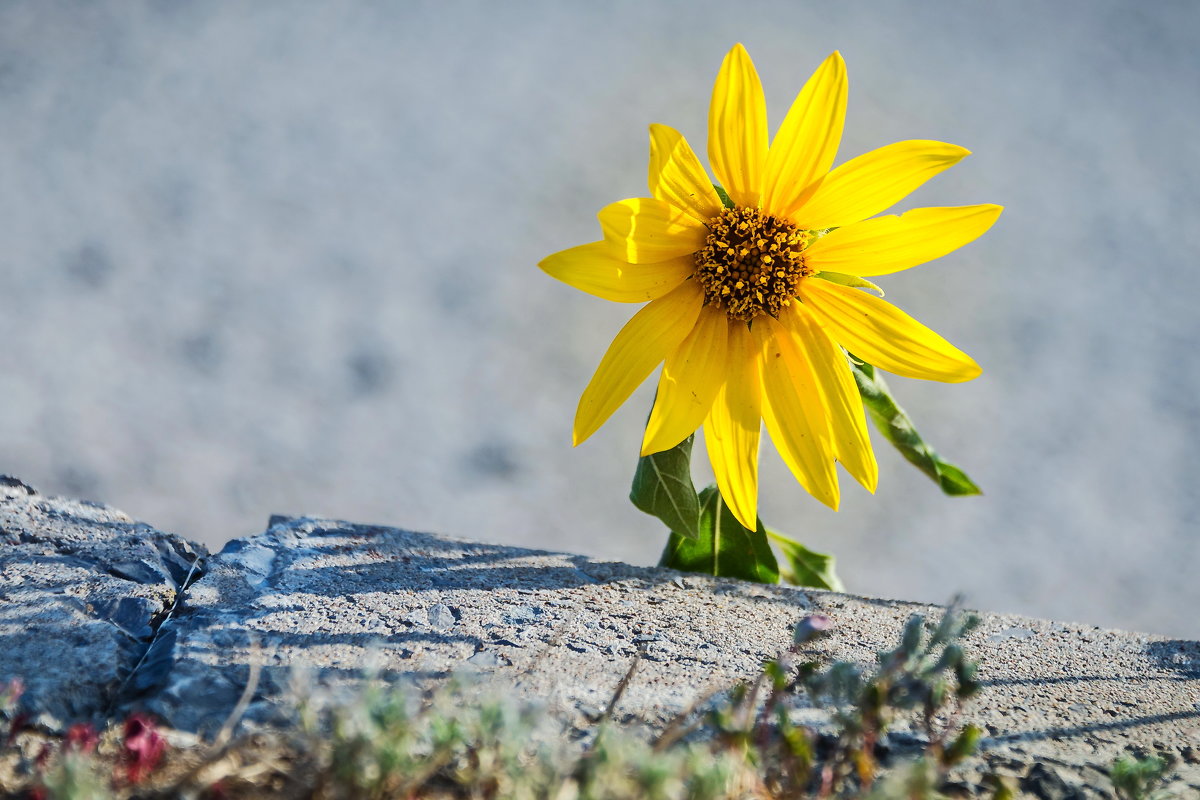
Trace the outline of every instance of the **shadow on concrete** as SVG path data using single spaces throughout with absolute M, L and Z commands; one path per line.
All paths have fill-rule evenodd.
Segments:
M 1019 686 L 1041 686 L 1048 685 L 1093 682 L 1119 682 L 1137 684 L 1165 681 L 1189 680 L 1185 677 L 1141 674 L 1137 675 L 1114 675 L 1073 675 L 1053 677 L 1044 677 L 981 679 L 978 684 L 982 687 Z
M 911 613 L 919 613 L 926 614 L 932 609 L 940 612 L 945 610 L 946 606 L 930 603 L 874 597 L 850 594 L 855 604 L 862 604 L 876 606 L 893 610 L 909 609 Z M 825 610 L 843 608 L 846 604 L 843 599 L 848 596 L 844 593 L 804 588 L 800 590 L 806 593 L 811 593 L 814 600 Z M 970 612 L 970 609 L 960 609 L 965 612 Z
M 305 539 L 304 548 L 293 553 L 285 549 L 275 550 L 281 561 L 272 568 L 272 585 L 279 589 L 340 596 L 395 587 L 416 591 L 469 589 L 486 590 L 501 588 L 535 590 L 573 589 L 585 585 L 636 581 L 646 588 L 668 584 L 688 574 L 615 562 L 595 561 L 580 555 L 505 545 L 458 542 L 433 535 L 388 528 L 320 520 L 312 521 L 329 527 L 298 533 Z M 755 597 L 763 602 L 793 606 L 807 613 L 810 601 L 806 590 L 764 585 L 765 594 Z M 351 568 L 342 566 L 296 567 L 297 562 L 311 556 L 329 556 L 342 552 L 360 552 L 377 557 L 378 561 L 354 564 Z M 533 557 L 552 557 L 566 563 L 561 566 L 528 566 L 521 563 Z M 353 545 L 335 544 L 322 547 L 318 540 L 325 537 L 355 537 L 363 540 Z M 717 583 L 714 592 L 742 592 L 750 585 L 730 580 L 727 586 Z
M 1166 640 L 1168 641 L 1151 642 L 1146 649 L 1147 656 L 1161 669 L 1178 673 L 1177 680 L 1200 680 L 1200 642 L 1185 640 Z
M 306 545 L 300 550 L 276 549 L 277 561 L 272 570 L 274 588 L 301 590 L 314 594 L 341 595 L 399 587 L 414 591 L 433 590 L 505 588 L 572 588 L 599 581 L 580 569 L 588 560 L 551 551 L 519 549 L 507 546 L 452 541 L 430 535 L 389 528 L 330 523 L 330 527 L 302 532 Z M 297 562 L 313 556 L 333 556 L 346 552 L 357 552 L 379 560 L 345 566 L 322 566 L 311 569 L 296 566 Z M 523 559 L 536 556 L 554 556 L 569 561 L 573 566 L 553 567 L 524 567 L 519 564 Z M 333 544 L 321 546 L 320 539 L 334 537 L 353 537 L 364 540 L 353 545 Z M 228 546 L 219 557 L 232 549 Z M 280 574 L 290 569 L 292 574 Z
M 1067 727 L 1053 727 L 983 738 L 980 742 L 980 748 L 984 749 L 1012 743 L 1054 739 L 1078 738 L 1088 734 L 1107 731 L 1120 731 L 1145 726 L 1192 719 L 1200 719 L 1200 709 L 1142 716 L 1108 722 L 1099 722 Z

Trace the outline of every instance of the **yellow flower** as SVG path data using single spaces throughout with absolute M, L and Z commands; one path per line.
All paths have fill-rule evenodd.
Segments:
M 708 161 L 728 200 L 723 199 L 682 135 L 666 125 L 650 125 L 649 197 L 618 201 L 598 212 L 605 239 L 553 254 L 538 265 L 550 275 L 584 291 L 615 302 L 649 302 L 618 333 L 581 398 L 574 425 L 575 445 L 592 435 L 660 363 L 664 365 L 641 449 L 643 456 L 672 448 L 703 425 L 707 450 L 721 495 L 744 526 L 755 529 L 761 420 L 792 473 L 808 492 L 834 509 L 839 505 L 836 461 L 872 493 L 879 473 L 866 428 L 863 408 L 843 348 L 879 368 L 903 376 L 950 382 L 969 381 L 981 372 L 974 360 L 896 307 L 855 287 L 875 287 L 865 278 L 894 273 L 947 254 L 981 236 L 1002 212 L 998 205 L 922 208 L 891 216 L 876 216 L 970 153 L 962 147 L 929 140 L 898 141 L 832 168 L 843 127 L 848 86 L 844 62 L 837 51 L 827 58 L 802 89 L 770 144 L 762 86 L 747 52 L 739 43 L 726 55 L 716 81 L 709 113 Z

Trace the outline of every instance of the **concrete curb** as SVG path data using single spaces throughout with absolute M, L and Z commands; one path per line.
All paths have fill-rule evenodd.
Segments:
M 231 542 L 208 562 L 167 618 L 171 591 L 180 592 L 181 581 L 107 583 L 118 578 L 62 569 L 30 546 L 63 552 L 70 533 L 63 523 L 91 528 L 92 542 L 109 542 L 109 562 L 162 551 L 200 555 L 199 549 L 105 509 L 45 498 L 11 487 L 0 498 L 0 530 L 11 546 L 3 551 L 0 614 L 10 646 L 0 650 L 0 678 L 39 669 L 39 703 L 73 692 L 83 697 L 77 715 L 148 708 L 173 727 L 211 736 L 244 690 L 252 662 L 262 665 L 262 677 L 243 721 L 249 725 L 284 721 L 280 700 L 299 667 L 307 669 L 321 685 L 334 686 L 358 681 L 369 663 L 386 679 L 427 685 L 464 670 L 540 703 L 582 728 L 601 710 L 638 650 L 645 657 L 616 712 L 619 723 L 657 729 L 703 694 L 744 681 L 791 642 L 791 628 L 803 615 L 820 612 L 833 618 L 833 629 L 813 649 L 819 660 L 843 659 L 872 665 L 877 651 L 893 646 L 905 621 L 915 612 L 936 618 L 945 610 L 936 606 L 727 580 L 331 520 L 275 518 L 266 533 Z M 1176 785 L 1200 793 L 1200 643 L 1008 615 L 982 614 L 982 624 L 964 644 L 979 664 L 983 690 L 964 715 L 985 729 L 983 748 L 989 767 L 1029 776 L 1032 764 L 1059 770 L 1065 786 L 1098 786 L 1113 761 L 1126 753 L 1160 753 L 1173 761 Z M 102 680 L 84 680 L 83 665 L 62 654 L 97 647 L 109 658 L 113 623 L 88 597 L 162 597 L 158 605 L 145 608 L 153 634 L 121 652 L 120 667 Z M 57 630 L 104 631 L 69 648 L 47 650 L 36 619 L 67 606 Z

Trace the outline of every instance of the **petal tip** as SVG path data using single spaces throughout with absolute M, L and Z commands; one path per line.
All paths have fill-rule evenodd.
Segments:
M 757 529 L 757 513 L 752 513 L 747 519 L 739 509 L 729 505 L 730 510 L 741 525 L 748 530 L 753 531 Z
M 978 377 L 982 374 L 982 367 L 968 356 L 967 361 L 963 366 L 962 370 L 952 382 L 958 383 L 972 380 Z
M 982 204 L 980 207 L 980 212 L 985 221 L 985 225 L 979 235 L 987 232 L 996 222 L 1002 214 L 1005 207 L 997 204 Z

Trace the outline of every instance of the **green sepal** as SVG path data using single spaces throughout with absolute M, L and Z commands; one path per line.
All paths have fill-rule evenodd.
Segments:
M 844 592 L 846 588 L 835 572 L 835 556 L 817 553 L 810 550 L 794 540 L 770 529 L 765 529 L 769 540 L 779 548 L 787 564 L 779 570 L 784 581 L 793 585 Z
M 756 530 L 744 528 L 725 503 L 716 487 L 710 485 L 700 493 L 699 537 L 691 540 L 672 531 L 658 565 L 684 571 L 736 578 L 765 583 L 777 583 L 780 575 L 778 564 L 761 520 L 756 520 Z
M 875 293 L 880 297 L 884 297 L 884 291 L 877 285 L 862 277 L 838 272 L 822 271 L 813 276 L 836 284 L 853 288 L 862 288 L 867 289 Z
M 726 209 L 732 209 L 735 205 L 726 191 L 720 185 L 713 184 L 713 188 L 721 200 Z
M 699 532 L 700 502 L 691 477 L 690 462 L 694 435 L 689 435 L 684 441 L 671 449 L 640 458 L 636 469 L 630 494 L 630 500 L 638 509 L 660 519 L 670 530 L 690 539 L 697 539 Z
M 937 483 L 945 494 L 953 496 L 982 495 L 981 489 L 958 467 L 945 461 L 920 436 L 909 417 L 893 398 L 887 385 L 873 366 L 851 356 L 850 361 L 853 374 L 864 403 L 876 427 L 901 453 L 908 460 Z

